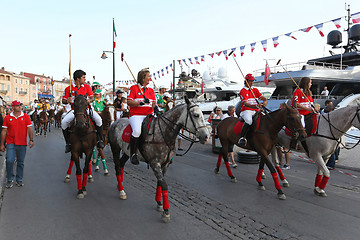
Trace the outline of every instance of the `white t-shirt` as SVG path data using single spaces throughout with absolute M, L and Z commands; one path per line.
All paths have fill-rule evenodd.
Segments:
M 222 120 L 226 119 L 227 118 L 231 116 L 227 113 L 223 115 L 221 119 Z M 238 116 L 236 114 L 235 112 L 233 117 L 237 118 Z
M 323 90 L 321 93 L 321 95 L 326 96 L 330 95 L 329 94 L 329 91 L 327 90 Z

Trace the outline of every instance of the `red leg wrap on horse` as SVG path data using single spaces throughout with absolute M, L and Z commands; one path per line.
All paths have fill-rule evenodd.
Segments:
M 316 176 L 315 183 L 315 187 L 319 187 L 320 183 L 321 183 L 322 179 L 323 176 L 318 174 Z
M 68 175 L 71 175 L 72 169 L 74 163 L 75 162 L 70 160 L 69 166 L 67 172 Z
M 271 173 L 271 174 L 273 178 L 276 189 L 279 190 L 281 189 L 280 183 L 279 182 L 277 173 Z
M 161 191 L 161 186 L 157 186 L 156 193 L 156 195 L 155 199 L 157 202 L 161 202 L 161 195 L 162 189 Z
M 116 178 L 117 178 L 118 186 L 118 190 L 120 191 L 124 190 L 123 187 L 122 183 L 122 179 L 121 175 L 117 175 Z
M 284 180 L 285 178 L 280 167 L 278 166 L 276 167 L 275 167 L 278 173 L 281 180 Z
M 162 191 L 163 201 L 163 209 L 165 210 L 169 209 L 168 193 L 168 190 L 164 190 L 166 191 Z
M 90 160 L 89 165 L 89 169 L 88 174 L 91 175 L 92 175 L 91 162 Z
M 87 181 L 88 173 L 83 173 L 83 179 L 82 186 L 85 187 L 86 187 L 87 183 Z
M 218 156 L 218 160 L 216 165 L 219 169 L 220 168 L 222 159 L 222 155 L 220 153 Z
M 230 162 L 225 162 L 225 167 L 226 165 L 227 172 L 230 177 L 233 177 L 233 175 L 231 171 L 231 169 L 229 163 Z
M 124 167 L 120 168 L 120 169 L 121 183 L 123 181 Z
M 81 190 L 82 188 L 81 175 L 76 175 L 77 182 L 78 186 L 78 190 Z
M 320 182 L 319 188 L 324 189 L 325 189 L 327 182 L 328 184 L 329 177 L 325 176 L 323 176 L 321 183 Z
M 261 182 L 262 178 L 263 170 L 265 169 L 258 169 L 258 173 L 256 179 L 257 182 Z

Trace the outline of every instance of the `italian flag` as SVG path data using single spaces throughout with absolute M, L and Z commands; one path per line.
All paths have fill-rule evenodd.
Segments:
M 115 27 L 114 18 L 113 20 L 113 47 L 115 50 L 116 44 L 116 38 L 117 36 Z

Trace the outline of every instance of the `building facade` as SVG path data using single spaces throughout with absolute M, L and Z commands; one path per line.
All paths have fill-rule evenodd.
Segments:
M 11 92 L 12 90 L 11 86 L 12 82 L 12 73 L 10 72 L 4 71 L 6 70 L 2 67 L 0 70 L 0 95 L 3 99 L 3 100 L 7 102 L 11 102 L 12 100 Z
M 22 74 L 20 74 L 12 73 L 12 80 L 13 78 L 12 85 L 11 93 L 12 101 L 17 100 L 19 101 L 25 105 L 29 105 L 33 99 L 30 95 L 30 78 L 26 77 Z
M 54 80 L 53 90 L 54 96 L 56 101 L 61 101 L 62 97 L 63 97 L 65 88 L 68 86 L 70 81 L 68 79 L 65 79 L 61 80 Z
M 52 83 L 52 78 L 48 76 L 41 75 L 30 73 L 25 72 L 23 73 L 26 77 L 30 78 L 30 83 L 35 85 L 37 93 L 37 98 L 54 98 L 53 94 Z

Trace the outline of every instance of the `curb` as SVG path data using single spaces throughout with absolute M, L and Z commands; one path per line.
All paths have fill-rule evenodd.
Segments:
M 5 173 L 6 167 L 5 158 L 6 152 L 1 152 L 0 161 L 0 209 L 1 209 L 3 198 L 3 193 L 5 182 Z

